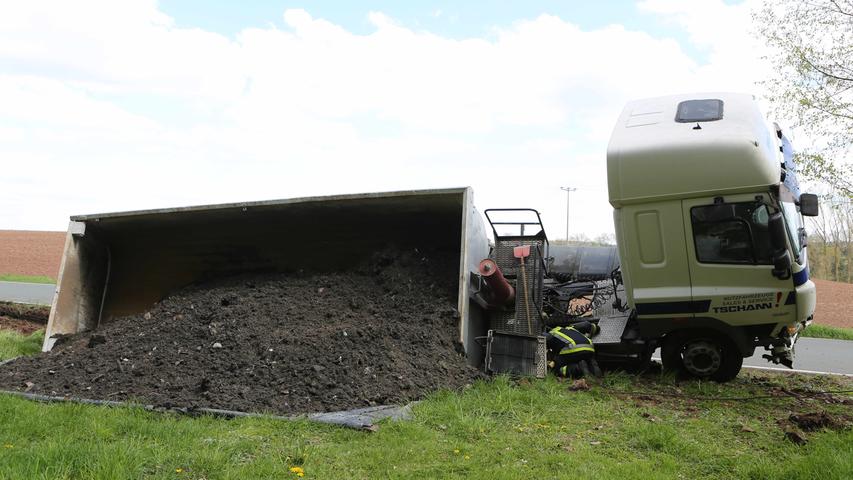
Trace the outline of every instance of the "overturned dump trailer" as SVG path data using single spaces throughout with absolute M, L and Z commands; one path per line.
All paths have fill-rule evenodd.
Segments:
M 374 252 L 387 247 L 437 249 L 459 259 L 458 285 L 459 339 L 465 348 L 470 365 L 479 365 L 484 355 L 475 337 L 486 335 L 488 324 L 479 308 L 469 300 L 470 272 L 476 271 L 479 261 L 489 255 L 489 243 L 482 219 L 474 207 L 472 189 L 464 188 L 327 196 L 75 216 L 71 218 L 43 350 L 48 352 L 56 341 L 54 335 L 93 330 L 119 317 L 142 312 L 181 287 L 216 277 L 247 272 L 341 271 L 356 266 Z

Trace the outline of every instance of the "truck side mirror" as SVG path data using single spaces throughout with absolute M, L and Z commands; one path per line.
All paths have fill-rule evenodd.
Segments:
M 813 217 L 819 215 L 819 210 L 818 199 L 817 195 L 813 194 L 805 193 L 801 193 L 799 201 L 800 210 L 803 216 L 809 216 Z
M 779 279 L 785 280 L 791 277 L 791 265 L 792 265 L 790 256 L 787 250 L 783 250 L 773 255 L 773 263 L 774 267 L 772 271 L 773 276 Z
M 782 213 L 779 212 L 769 215 L 768 226 L 771 244 L 775 255 L 775 252 L 783 251 L 787 251 L 787 244 L 786 242 L 787 236 L 784 219 Z

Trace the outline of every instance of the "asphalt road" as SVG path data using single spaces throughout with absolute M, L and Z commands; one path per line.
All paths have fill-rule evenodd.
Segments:
M 795 356 L 792 369 L 769 362 L 761 356 L 767 352 L 761 347 L 756 348 L 754 355 L 744 359 L 744 368 L 750 368 L 788 372 L 833 374 L 853 376 L 853 341 L 817 338 L 800 337 L 795 347 Z M 652 358 L 660 361 L 658 350 Z
M 794 370 L 801 371 L 853 375 L 853 341 L 829 339 L 801 337 L 795 345 L 795 355 L 793 364 Z M 744 359 L 744 366 L 760 368 L 771 368 L 786 371 L 791 371 L 782 365 L 775 365 L 763 359 L 761 355 L 767 352 L 761 348 L 757 348 L 754 356 Z
M 51 284 L 42 284 L 0 281 L 0 301 L 6 301 L 20 303 L 25 303 L 47 305 L 52 303 L 55 290 L 55 285 Z

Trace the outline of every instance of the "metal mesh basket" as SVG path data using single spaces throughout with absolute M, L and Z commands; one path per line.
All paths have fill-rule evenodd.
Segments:
M 487 337 L 485 369 L 487 373 L 496 374 L 506 374 L 544 378 L 547 371 L 547 363 L 546 340 L 544 336 L 538 335 L 522 335 L 505 332 L 490 330 Z
M 508 248 L 510 259 L 504 258 L 498 263 L 503 272 L 508 268 L 500 263 L 505 262 L 514 263 L 517 273 L 514 286 L 516 290 L 514 310 L 498 311 L 491 313 L 491 329 L 519 334 L 536 335 L 542 332 L 543 326 L 541 315 L 543 298 L 542 297 L 545 270 L 540 247 L 534 245 L 530 251 L 530 255 L 523 259 L 524 267 L 524 274 L 521 273 L 521 259 L 515 258 L 512 253 L 512 247 L 501 247 L 505 252 Z M 518 247 L 518 242 L 513 240 L 514 245 Z M 496 254 L 500 251 L 496 246 Z M 498 245 L 504 245 L 503 240 Z
M 541 320 L 542 298 L 544 275 L 544 266 L 542 262 L 541 250 L 537 247 L 531 249 L 530 255 L 524 259 L 524 274 L 521 273 L 521 268 L 519 268 L 519 274 L 516 278 L 516 301 L 515 305 L 516 327 L 514 331 L 518 333 L 539 334 L 543 328 Z
M 514 248 L 518 246 L 531 246 L 531 256 L 534 250 L 539 251 L 539 259 L 545 242 L 541 239 L 530 237 L 525 238 L 505 239 L 503 238 L 496 241 L 494 249 L 494 257 L 495 261 L 501 269 L 505 277 L 512 278 L 520 276 L 519 259 L 514 257 Z

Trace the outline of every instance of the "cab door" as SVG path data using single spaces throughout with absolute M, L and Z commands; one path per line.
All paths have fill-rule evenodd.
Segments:
M 733 326 L 787 323 L 793 322 L 796 316 L 795 295 L 792 278 L 782 280 L 773 275 L 771 239 L 768 224 L 771 208 L 755 197 L 770 198 L 767 193 L 734 195 L 686 200 L 682 200 L 688 261 L 696 316 L 714 318 Z

